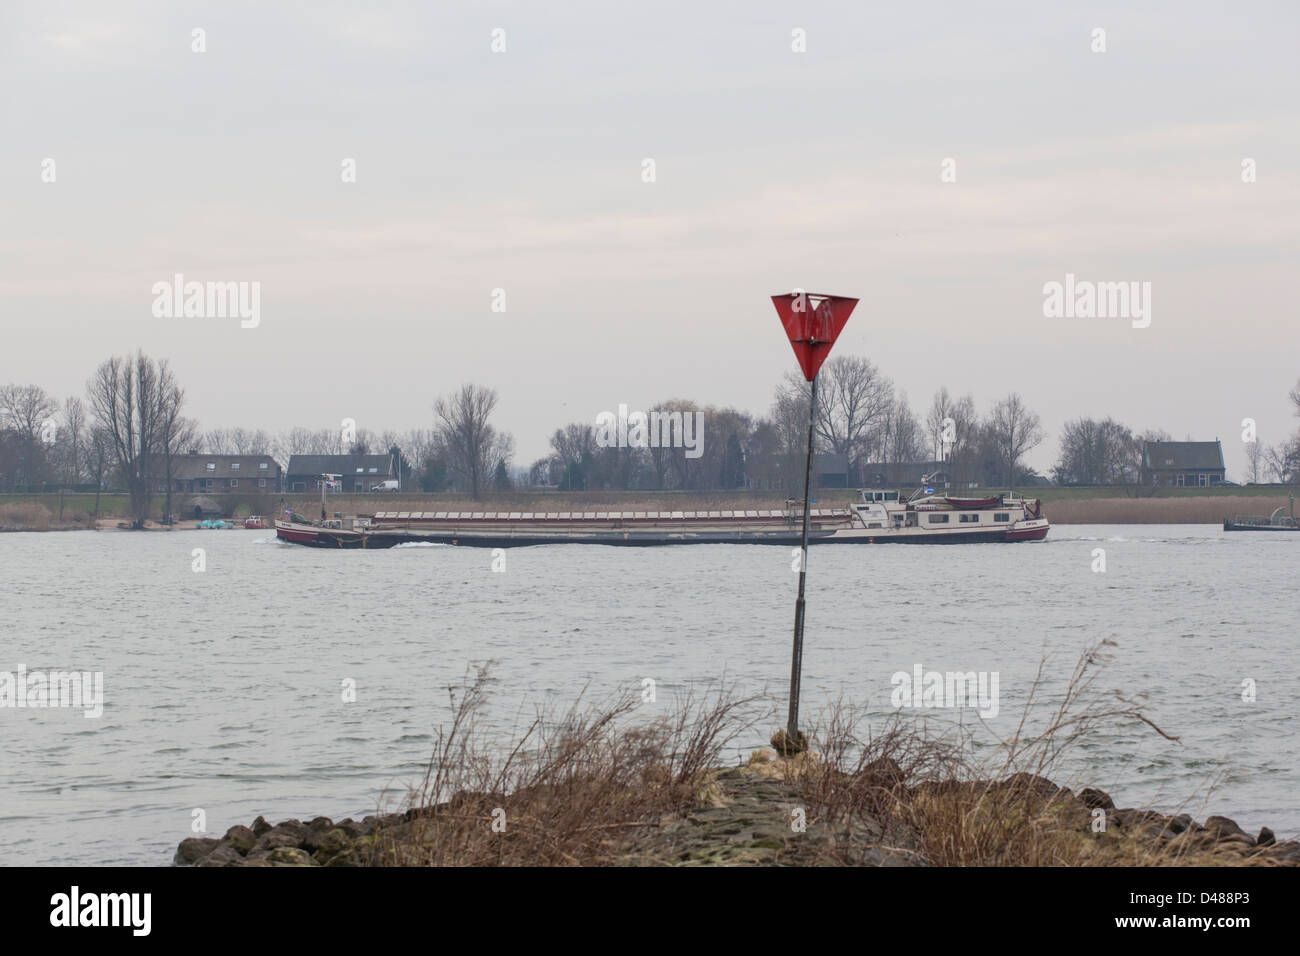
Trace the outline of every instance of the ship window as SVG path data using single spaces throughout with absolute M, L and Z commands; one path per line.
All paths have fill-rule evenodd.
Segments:
M 887 501 L 898 501 L 898 493 L 899 492 L 895 491 L 885 493 L 884 500 Z
M 1005 522 L 1009 521 L 1009 513 L 1003 512 L 998 512 L 994 514 L 994 522 Z
M 960 522 L 965 523 L 978 523 L 979 519 L 979 514 L 960 514 Z
M 945 513 L 943 514 L 929 514 L 927 517 L 927 522 L 931 524 L 949 523 L 949 515 Z

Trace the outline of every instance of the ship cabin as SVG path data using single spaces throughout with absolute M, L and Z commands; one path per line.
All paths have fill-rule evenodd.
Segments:
M 900 494 L 898 490 L 874 489 L 860 489 L 861 503 L 853 505 L 861 526 L 870 529 L 883 529 L 893 527 L 916 526 L 915 514 L 908 514 L 906 503 L 900 500 Z
M 1024 514 L 1023 501 L 1002 495 L 995 495 L 983 498 L 956 498 L 945 495 L 930 495 L 903 501 L 898 490 L 864 489 L 860 491 L 861 502 L 852 505 L 861 526 L 868 529 L 927 528 L 946 530 L 952 526 L 972 530 L 974 526 L 996 527 L 1014 522 Z

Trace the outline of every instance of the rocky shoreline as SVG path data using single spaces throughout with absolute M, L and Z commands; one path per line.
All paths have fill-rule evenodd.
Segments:
M 572 860 L 572 864 L 657 865 L 809 865 L 936 866 L 923 835 L 899 809 L 921 803 L 972 806 L 996 796 L 999 814 L 1014 806 L 1046 822 L 1046 832 L 1082 851 L 1081 859 L 1101 865 L 1165 865 L 1300 866 L 1300 840 L 1278 841 L 1267 827 L 1253 837 L 1226 816 L 1211 816 L 1200 823 L 1187 814 L 1168 815 L 1146 809 L 1118 808 L 1104 791 L 1088 788 L 1075 793 L 1031 774 L 1017 774 L 1003 781 L 942 781 L 903 786 L 898 766 L 886 758 L 867 768 L 866 787 L 880 796 L 873 813 L 862 809 L 820 818 L 791 762 L 765 749 L 754 754 L 747 765 L 711 771 L 708 782 L 680 811 L 613 826 L 600 860 Z M 173 863 L 184 866 L 427 866 L 425 846 L 443 814 L 449 817 L 479 802 L 473 793 L 434 807 L 356 819 L 287 820 L 273 826 L 260 815 L 250 826 L 233 826 L 220 838 L 193 837 L 180 842 Z M 475 816 L 486 829 L 493 826 L 492 816 Z

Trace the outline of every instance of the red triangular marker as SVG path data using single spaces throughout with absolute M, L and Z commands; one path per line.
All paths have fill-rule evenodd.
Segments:
M 859 300 L 856 298 L 808 293 L 791 293 L 771 296 L 806 380 L 812 382 Z

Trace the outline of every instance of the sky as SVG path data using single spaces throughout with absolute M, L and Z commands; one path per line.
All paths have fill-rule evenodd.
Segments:
M 923 415 L 937 387 L 972 394 L 981 412 L 1014 390 L 1039 414 L 1049 437 L 1026 460 L 1043 471 L 1056 459 L 1061 424 L 1085 414 L 1201 440 L 1222 439 L 1230 477 L 1245 471 L 1242 419 L 1253 418 L 1266 445 L 1296 430 L 1287 392 L 1300 378 L 1300 107 L 1300 6 L 1289 2 L 1087 3 L 896 4 L 792 3 L 266 3 L 5 3 L 0 6 L 0 382 L 38 383 L 59 398 L 79 393 L 100 361 L 138 348 L 172 363 L 203 428 L 336 428 L 345 417 L 372 431 L 430 426 L 434 398 L 470 381 L 498 389 L 497 426 L 514 433 L 518 465 L 542 456 L 556 426 L 675 397 L 766 412 L 777 380 L 796 365 L 769 297 L 798 288 L 861 299 L 833 353 L 869 356 Z M 1072 275 L 1084 281 L 1150 283 L 1150 325 L 1119 317 L 1047 317 L 1043 285 Z M 229 316 L 157 315 L 155 282 L 258 282 L 257 325 Z

